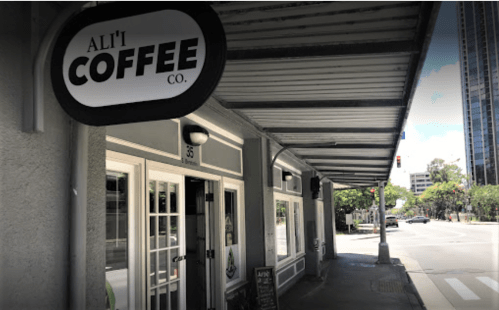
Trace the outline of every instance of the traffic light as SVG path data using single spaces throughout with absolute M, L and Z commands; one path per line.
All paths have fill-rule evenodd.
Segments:
M 375 190 L 373 187 L 370 192 L 371 192 L 371 195 L 372 199 L 375 199 Z
M 397 157 L 397 168 L 401 168 L 401 156 L 397 156 L 396 159 Z

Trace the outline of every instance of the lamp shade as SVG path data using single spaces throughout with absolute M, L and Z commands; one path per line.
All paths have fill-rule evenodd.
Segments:
M 188 144 L 195 146 L 198 146 L 204 144 L 209 138 L 209 132 L 204 128 L 200 126 L 196 125 L 186 125 L 183 129 L 183 135 L 184 141 Z
M 285 181 L 290 181 L 294 178 L 293 177 L 292 173 L 291 173 L 287 171 L 283 171 L 282 174 L 282 180 Z

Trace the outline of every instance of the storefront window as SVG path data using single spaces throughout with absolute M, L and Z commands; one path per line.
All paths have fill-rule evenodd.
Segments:
M 293 203 L 294 207 L 294 213 L 295 233 L 295 248 L 297 253 L 302 251 L 300 233 L 301 229 L 300 220 L 301 219 L 300 212 L 300 205 L 297 201 Z
M 106 177 L 106 284 L 107 296 L 109 305 L 113 304 L 116 309 L 128 309 L 128 236 L 128 174 L 119 172 L 108 171 Z M 114 296 L 111 301 L 110 296 Z
M 300 254 L 304 253 L 304 236 L 303 213 L 302 204 L 303 206 L 303 201 L 301 197 L 279 193 L 274 193 L 275 215 L 276 257 L 278 266 L 285 264 L 289 261 L 297 258 Z
M 225 240 L 226 246 L 237 245 L 237 213 L 236 198 L 236 192 L 231 190 L 225 190 L 225 236 L 226 236 Z
M 240 277 L 240 270 L 241 266 L 240 261 L 240 251 L 241 249 L 238 243 L 239 236 L 238 235 L 238 219 L 237 190 L 227 189 L 224 191 L 225 197 L 225 236 L 226 268 L 225 272 L 226 276 L 226 284 L 234 284 Z
M 276 200 L 276 230 L 277 252 L 277 260 L 278 262 L 290 256 L 291 250 L 290 252 L 289 231 L 288 211 L 289 205 L 288 201 Z

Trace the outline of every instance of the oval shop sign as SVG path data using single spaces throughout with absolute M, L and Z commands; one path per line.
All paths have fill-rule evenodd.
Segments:
M 63 109 L 73 118 L 85 124 L 97 126 L 176 118 L 189 114 L 201 106 L 210 96 L 219 82 L 225 65 L 226 53 L 226 42 L 223 27 L 217 15 L 208 4 L 201 2 L 180 3 L 176 2 L 121 2 L 101 5 L 84 11 L 72 18 L 62 30 L 55 44 L 52 56 L 51 75 L 54 92 Z

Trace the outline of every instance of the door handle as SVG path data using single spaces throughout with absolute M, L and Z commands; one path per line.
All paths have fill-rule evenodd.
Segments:
M 186 258 L 185 254 L 184 256 L 178 256 L 173 258 L 172 261 L 174 262 L 178 262 L 186 259 Z

